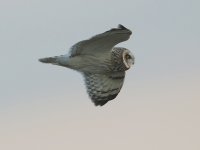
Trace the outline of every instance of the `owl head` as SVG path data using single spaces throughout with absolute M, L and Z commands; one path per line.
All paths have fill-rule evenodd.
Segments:
M 129 69 L 130 69 L 130 68 L 134 63 L 135 58 L 134 57 L 132 53 L 128 49 L 120 47 L 114 47 L 112 51 L 112 60 L 114 63 L 114 70 L 117 71 L 125 71 Z
M 122 55 L 123 63 L 125 66 L 127 70 L 134 64 L 134 61 L 135 59 L 132 53 L 130 53 L 132 52 L 127 49 L 124 49 Z

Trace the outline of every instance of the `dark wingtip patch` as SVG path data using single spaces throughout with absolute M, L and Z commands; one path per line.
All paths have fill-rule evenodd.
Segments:
M 108 101 L 109 100 L 103 100 L 101 101 L 94 101 L 95 106 L 101 106 L 105 105 Z
M 115 97 L 119 94 L 118 93 L 116 94 L 110 95 L 106 97 L 100 97 L 96 98 L 95 96 L 95 100 L 93 97 L 92 99 L 96 107 L 97 106 L 101 106 L 105 105 L 108 101 L 113 100 L 115 98 L 117 98 Z
M 119 29 L 127 29 L 127 28 L 120 24 L 118 26 Z
M 132 33 L 133 32 L 124 26 L 120 24 L 118 25 L 118 29 L 123 30 L 127 30 L 131 35 Z
M 113 28 L 105 32 L 115 31 L 120 30 L 127 30 L 131 32 L 131 31 L 124 26 L 120 24 L 119 24 L 117 28 Z

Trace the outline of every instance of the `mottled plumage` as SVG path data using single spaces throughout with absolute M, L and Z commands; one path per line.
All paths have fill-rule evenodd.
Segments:
M 124 81 L 125 75 L 125 71 L 129 69 L 134 62 L 134 57 L 128 49 L 119 47 L 113 47 L 119 43 L 128 40 L 132 32 L 128 29 L 121 25 L 119 25 L 118 28 L 114 28 L 101 34 L 94 36 L 90 39 L 81 41 L 72 46 L 68 54 L 59 56 L 44 58 L 38 60 L 44 63 L 50 63 L 56 65 L 62 66 L 76 70 L 82 73 L 85 79 L 85 82 L 89 96 L 96 106 L 98 105 L 102 106 L 110 100 L 114 99 L 119 93 Z
M 88 93 L 90 97 L 93 101 L 95 105 L 101 105 L 101 106 L 108 102 L 108 101 L 113 99 L 117 96 L 120 91 L 121 87 L 122 87 L 125 75 L 125 72 L 119 72 L 116 74 L 108 74 L 110 75 L 102 74 L 92 74 L 88 73 L 84 74 Z

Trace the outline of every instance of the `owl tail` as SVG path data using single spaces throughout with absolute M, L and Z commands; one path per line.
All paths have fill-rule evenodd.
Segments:
M 39 61 L 43 63 L 50 63 L 56 65 L 58 65 L 58 60 L 59 56 L 54 56 L 56 57 L 52 57 L 40 58 Z

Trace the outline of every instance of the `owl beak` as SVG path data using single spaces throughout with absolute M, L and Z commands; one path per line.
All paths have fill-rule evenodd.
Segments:
M 132 64 L 133 66 L 135 62 L 135 61 L 133 59 Z

